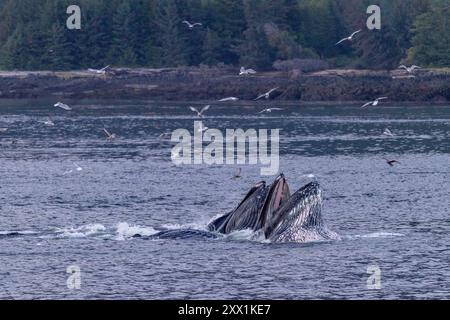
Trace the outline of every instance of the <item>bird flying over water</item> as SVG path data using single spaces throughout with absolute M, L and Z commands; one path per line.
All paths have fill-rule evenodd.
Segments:
M 256 74 L 257 72 L 253 69 L 245 69 L 245 67 L 241 67 L 239 75 L 241 76 L 243 75 Z
M 110 67 L 110 65 L 107 66 L 101 69 L 95 69 L 89 68 L 88 71 L 91 72 L 99 74 L 106 74 L 107 69 L 111 68 Z
M 391 129 L 386 128 L 383 133 L 383 135 L 389 136 L 392 137 L 395 135 L 389 130 Z
M 112 133 L 111 133 L 105 128 L 103 128 L 103 130 L 105 133 L 107 137 L 107 140 L 110 141 L 114 140 L 116 138 L 116 134 Z
M 338 45 L 345 41 L 352 41 L 355 35 L 362 31 L 363 30 L 360 30 L 356 31 L 353 33 L 348 37 L 342 39 L 338 42 L 335 44 Z
M 50 126 L 55 126 L 55 124 L 50 116 L 49 115 L 47 119 L 44 123 L 45 125 Z
M 240 99 L 236 97 L 226 97 L 228 98 L 224 98 L 217 101 L 222 102 L 226 102 L 233 101 L 237 101 Z
M 74 162 L 73 165 L 75 166 L 75 170 L 79 172 L 83 171 L 83 168 L 78 165 L 78 164 Z M 65 175 L 70 174 L 74 172 L 74 170 L 70 170 L 63 173 L 63 175 Z
M 188 27 L 188 28 L 192 29 L 196 26 L 202 26 L 202 23 L 193 23 L 193 24 L 186 20 L 185 19 L 182 23 L 186 24 Z
M 405 66 L 406 65 L 402 65 L 398 67 L 400 68 L 398 69 L 404 69 L 409 73 L 413 73 L 416 69 L 420 69 L 422 68 L 416 65 L 413 65 L 409 67 Z
M 242 168 L 238 168 L 234 174 L 233 179 L 239 179 L 241 178 Z
M 203 118 L 203 114 L 210 109 L 210 107 L 212 106 L 208 105 L 204 107 L 203 108 L 201 111 L 198 111 L 198 109 L 193 107 L 190 107 L 190 110 L 197 113 L 198 117 Z
M 58 107 L 63 109 L 67 111 L 71 111 L 72 109 L 72 108 L 68 106 L 68 105 L 61 102 L 59 102 L 55 104 L 54 107 Z
M 396 160 L 392 159 L 392 160 L 385 158 L 384 160 L 386 161 L 388 165 L 392 167 L 397 164 L 400 164 L 400 162 Z
M 201 123 L 197 131 L 201 133 L 202 133 L 208 130 L 209 128 L 205 126 L 202 124 Z
M 365 108 L 369 106 L 377 106 L 381 100 L 384 100 L 389 98 L 387 97 L 381 97 L 379 98 L 378 98 L 373 101 L 371 101 L 367 103 L 362 106 L 361 107 L 361 108 Z
M 266 109 L 265 109 L 260 112 L 259 113 L 259 114 L 266 113 L 270 113 L 274 111 L 281 111 L 284 109 L 280 108 L 268 108 Z
M 263 98 L 268 99 L 266 100 L 270 99 L 270 95 L 275 91 L 278 90 L 278 86 L 277 88 L 274 88 L 267 92 L 260 95 L 255 99 L 254 99 L 255 101 L 259 100 Z
M 172 135 L 173 134 L 169 132 L 166 132 L 161 134 L 159 136 L 160 139 L 170 139 Z

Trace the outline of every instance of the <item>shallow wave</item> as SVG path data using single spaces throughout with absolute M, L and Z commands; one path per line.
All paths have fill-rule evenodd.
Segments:
M 136 225 L 130 225 L 126 222 L 122 222 L 117 224 L 116 229 L 116 237 L 113 239 L 121 241 L 132 238 L 136 236 L 151 236 L 160 232 L 151 227 L 147 227 Z
M 107 231 L 106 227 L 101 224 L 90 224 L 86 225 L 74 228 L 73 227 L 67 228 L 57 228 L 55 231 L 58 237 L 65 238 L 75 238 L 92 236 L 96 235 L 103 234 Z
M 369 238 L 385 238 L 400 237 L 404 237 L 405 235 L 405 234 L 389 232 L 375 232 L 371 233 L 363 235 L 355 235 L 347 236 L 348 239 L 352 239 Z

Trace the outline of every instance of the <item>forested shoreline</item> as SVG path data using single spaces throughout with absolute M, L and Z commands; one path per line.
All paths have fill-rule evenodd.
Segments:
M 275 69 L 286 61 L 299 60 L 309 61 L 314 71 L 331 68 L 394 69 L 401 63 L 418 64 L 424 67 L 450 67 L 449 0 L 380 0 L 375 3 L 381 7 L 382 21 L 381 30 L 368 30 L 366 26 L 367 8 L 374 1 L 358 0 L 120 0 L 0 0 L 0 70 L 81 70 L 111 65 L 115 67 L 152 68 L 194 66 L 247 66 L 262 72 Z M 70 30 L 66 29 L 67 7 L 73 4 L 79 5 L 82 13 L 81 30 Z M 355 41 L 336 46 L 336 41 L 359 29 L 364 29 Z M 184 20 L 203 23 L 200 27 L 188 28 Z
M 35 98 L 43 98 L 52 100 L 105 99 L 119 100 L 124 99 L 138 99 L 158 101 L 205 101 L 218 103 L 219 99 L 234 96 L 246 104 L 254 100 L 258 95 L 272 88 L 277 88 L 270 97 L 278 103 L 285 101 L 295 101 L 306 104 L 311 103 L 350 103 L 370 100 L 378 96 L 388 96 L 389 100 L 384 103 L 424 103 L 428 105 L 446 103 L 450 100 L 450 72 L 437 69 L 429 69 L 419 70 L 413 78 L 401 70 L 386 71 L 364 70 L 328 70 L 304 74 L 295 72 L 262 72 L 252 76 L 239 76 L 236 68 L 200 67 L 181 67 L 177 68 L 153 69 L 113 69 L 106 75 L 93 74 L 87 71 L 37 72 L 0 72 L 0 99 Z

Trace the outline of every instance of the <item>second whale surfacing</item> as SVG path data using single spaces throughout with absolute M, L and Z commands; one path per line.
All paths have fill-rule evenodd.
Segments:
M 283 174 L 281 174 L 270 186 L 263 182 L 259 182 L 248 192 L 244 198 L 234 210 L 212 221 L 208 226 L 208 231 L 192 230 L 176 230 L 162 231 L 151 238 L 175 238 L 179 239 L 192 238 L 213 238 L 220 234 L 224 235 L 243 230 L 252 230 L 257 238 L 276 243 L 302 243 L 315 241 L 334 240 L 340 239 L 339 235 L 325 227 L 322 217 L 322 192 L 317 182 L 312 182 L 306 185 L 291 195 L 289 187 Z
M 338 240 L 339 236 L 325 227 L 322 217 L 322 192 L 317 182 L 311 182 L 291 195 L 287 182 L 284 175 L 280 175 L 271 186 L 266 186 L 265 182 L 261 182 L 252 188 L 235 210 L 215 220 L 208 225 L 209 231 L 227 234 L 241 230 L 250 229 L 259 234 L 271 242 L 295 242 L 299 243 L 324 240 Z

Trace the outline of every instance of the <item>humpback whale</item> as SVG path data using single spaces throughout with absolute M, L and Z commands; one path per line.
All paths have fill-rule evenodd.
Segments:
M 281 173 L 270 186 L 264 181 L 257 183 L 245 196 L 235 209 L 209 223 L 207 231 L 195 230 L 175 230 L 163 231 L 150 238 L 168 239 L 167 238 L 185 239 L 194 237 L 207 238 L 214 238 L 242 230 L 253 230 L 257 236 L 261 236 L 270 242 L 280 243 L 293 242 L 299 243 L 326 240 L 335 240 L 340 239 L 338 235 L 325 227 L 322 217 L 322 192 L 318 182 L 312 182 L 306 185 L 291 195 L 285 176 Z
M 287 182 L 284 175 L 280 175 L 271 186 L 266 186 L 266 182 L 261 182 L 254 186 L 247 194 L 235 210 L 211 222 L 208 226 L 208 231 L 228 234 L 235 231 L 250 229 L 262 235 L 271 242 L 303 242 L 340 239 L 338 235 L 325 227 L 322 217 L 322 193 L 319 183 L 313 182 L 306 185 L 291 195 Z

